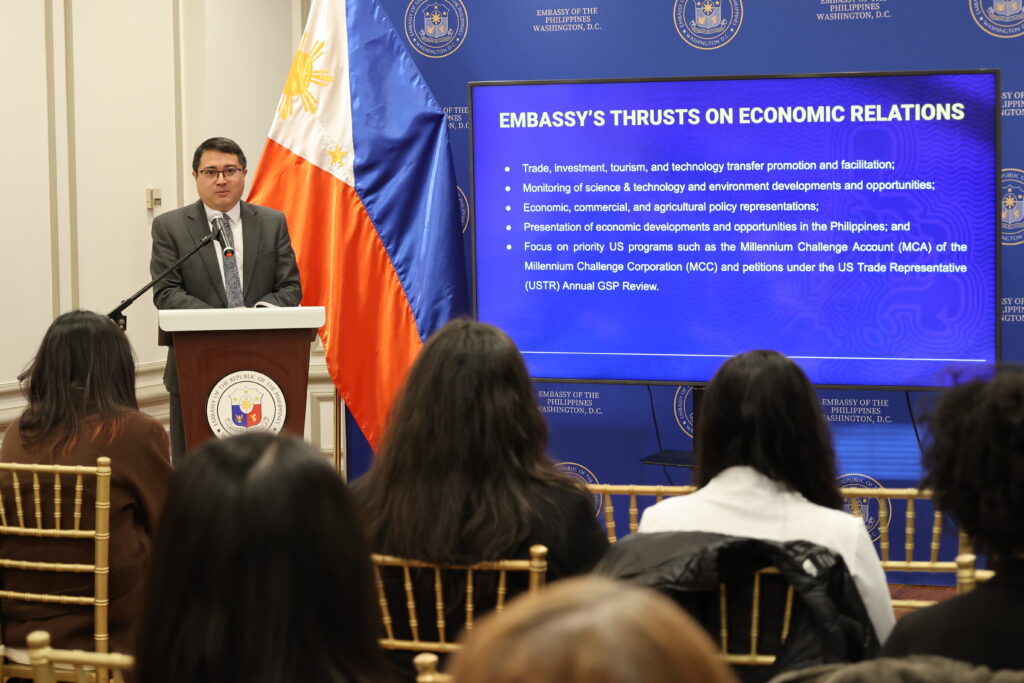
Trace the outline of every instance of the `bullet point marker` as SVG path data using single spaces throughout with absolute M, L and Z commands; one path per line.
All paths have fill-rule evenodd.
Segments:
M 511 186 L 506 186 L 505 189 L 506 192 L 509 192 L 511 188 L 509 187 Z
M 504 168 L 505 172 L 509 172 L 510 171 L 510 167 L 507 166 Z
M 512 248 L 513 247 L 509 244 L 506 245 L 507 250 L 511 250 Z
M 507 225 L 506 228 L 506 230 L 510 231 L 512 229 L 511 225 Z
M 512 208 L 508 205 L 506 205 L 505 209 L 506 211 L 510 211 L 511 209 Z

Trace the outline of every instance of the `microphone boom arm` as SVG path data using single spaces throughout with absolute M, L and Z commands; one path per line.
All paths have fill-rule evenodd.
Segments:
M 214 239 L 216 233 L 211 231 L 193 248 L 173 264 L 143 287 L 129 297 L 125 299 L 114 309 L 106 315 L 120 326 L 125 331 L 128 323 L 123 311 L 157 283 L 177 268 L 186 260 Z

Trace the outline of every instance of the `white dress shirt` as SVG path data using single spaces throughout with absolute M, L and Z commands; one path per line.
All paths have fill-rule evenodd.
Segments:
M 213 231 L 213 219 L 224 214 L 228 216 L 233 237 L 234 255 L 238 271 L 240 286 L 244 294 L 243 265 L 243 233 L 239 202 L 234 207 L 226 212 L 219 211 L 204 204 L 208 225 Z M 215 244 L 218 254 L 217 263 L 220 271 L 222 283 L 224 283 L 224 266 L 222 254 L 222 246 L 218 243 Z
M 876 552 L 860 517 L 812 503 L 784 484 L 773 480 L 751 467 L 737 466 L 722 471 L 706 485 L 694 493 L 666 499 L 645 510 L 639 525 L 639 532 L 702 531 L 774 541 L 805 540 L 828 548 L 842 556 L 864 603 L 880 643 L 885 642 L 895 623 L 887 581 Z

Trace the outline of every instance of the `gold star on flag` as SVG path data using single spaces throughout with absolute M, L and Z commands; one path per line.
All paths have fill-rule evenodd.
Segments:
M 332 165 L 342 166 L 344 159 L 348 152 L 341 149 L 340 145 L 335 145 L 334 147 L 327 150 L 332 160 Z

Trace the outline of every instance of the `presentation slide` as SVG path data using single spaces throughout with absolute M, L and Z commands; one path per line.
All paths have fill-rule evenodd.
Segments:
M 932 387 L 949 383 L 949 367 L 991 363 L 997 359 L 998 247 L 998 73 L 990 71 L 946 73 L 878 74 L 643 81 L 470 83 L 473 182 L 475 301 L 477 318 L 503 328 L 521 348 L 533 378 L 696 383 L 708 381 L 725 358 L 756 348 L 779 350 L 797 361 L 819 386 Z

